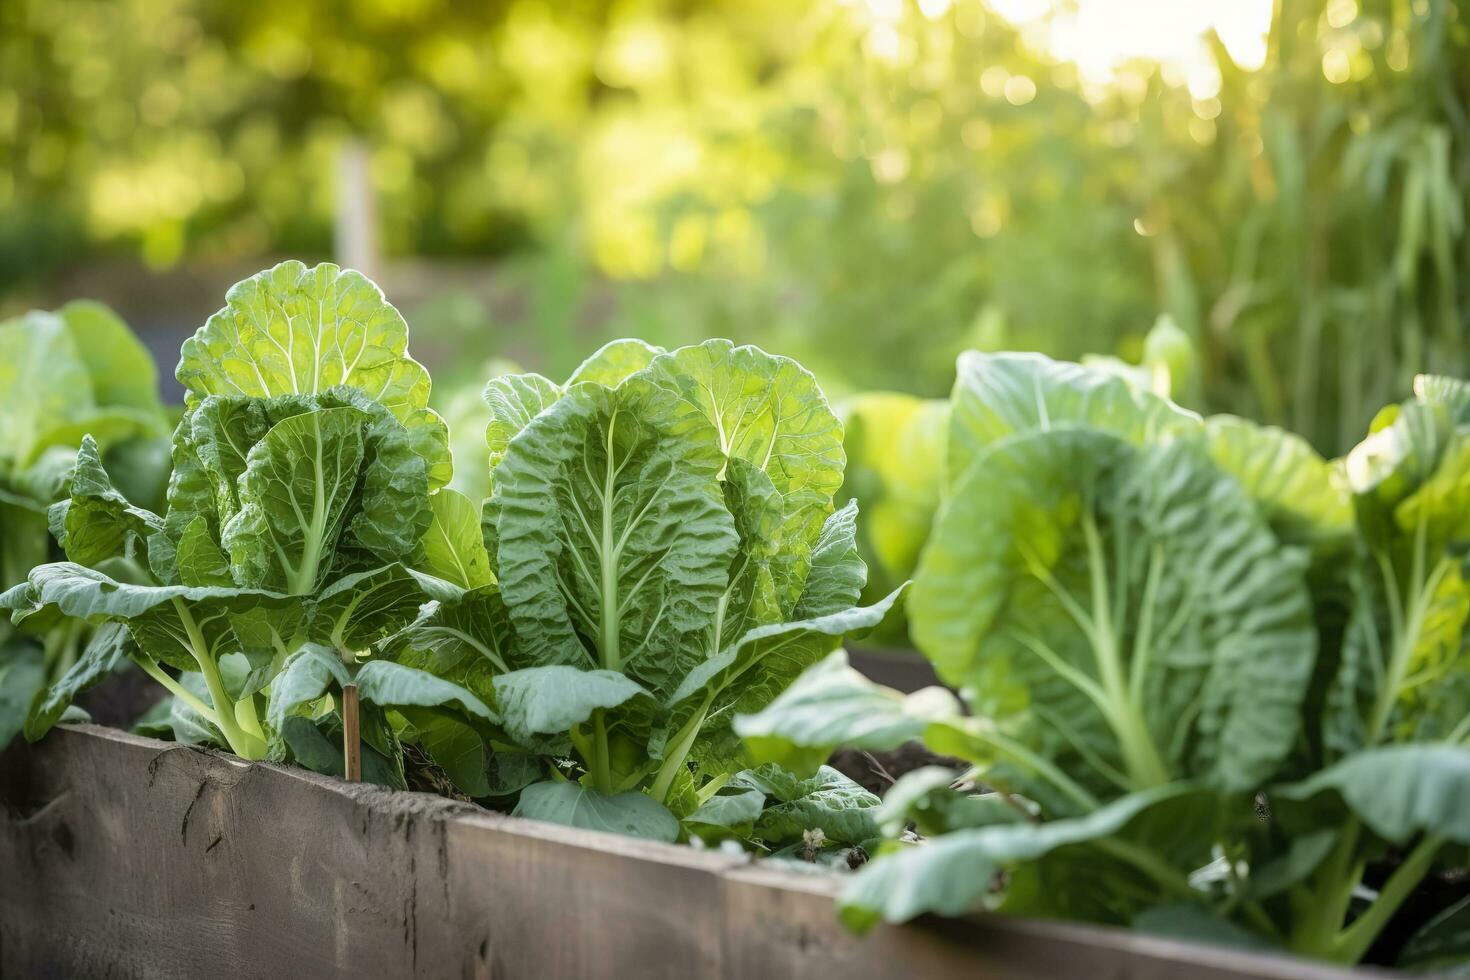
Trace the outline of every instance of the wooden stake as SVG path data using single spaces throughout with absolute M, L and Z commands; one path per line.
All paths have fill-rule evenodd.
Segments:
M 344 764 L 345 777 L 348 781 L 357 782 L 361 780 L 361 750 L 358 689 L 355 684 L 345 686 L 342 690 L 342 711 L 344 750 Z

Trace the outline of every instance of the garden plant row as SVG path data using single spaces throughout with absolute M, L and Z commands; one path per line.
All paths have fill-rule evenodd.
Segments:
M 114 426 L 104 353 L 90 358 L 92 403 L 39 442 L 40 416 L 10 410 L 6 487 L 22 484 L 54 446 L 51 483 L 3 503 L 44 519 L 65 560 L 44 563 L 46 539 L 32 536 L 26 580 L 0 597 L 14 624 L 0 668 L 0 717 L 35 741 L 66 717 L 76 696 L 131 663 L 170 691 L 140 731 L 339 776 L 359 762 L 363 779 L 392 787 L 422 786 L 529 818 L 665 841 L 750 849 L 775 860 L 857 867 L 838 906 L 850 927 L 989 908 L 1354 962 L 1446 969 L 1469 963 L 1470 691 L 1464 546 L 1470 542 L 1470 385 L 1426 376 L 1344 461 L 1326 461 L 1290 432 L 1183 410 L 1126 374 L 1020 354 L 963 354 L 949 406 L 924 416 L 938 517 L 910 583 L 864 601 L 856 500 L 845 503 L 843 427 L 811 375 L 790 359 L 716 340 L 667 352 L 630 339 L 602 347 L 562 384 L 531 373 L 489 381 L 485 501 L 450 490 L 450 440 L 398 313 L 360 273 L 288 261 L 239 284 L 182 351 L 178 372 L 187 400 L 170 442 L 172 471 L 162 505 L 140 494 L 118 447 L 156 433 L 163 410 L 146 403 L 148 425 Z M 842 642 L 881 627 L 905 605 L 910 633 L 947 686 L 900 696 L 848 667 Z M 824 763 L 836 746 L 886 751 L 916 740 L 967 768 L 927 767 L 900 777 L 881 800 Z M 74 328 L 66 311 L 7 328 L 0 338 L 29 345 Z

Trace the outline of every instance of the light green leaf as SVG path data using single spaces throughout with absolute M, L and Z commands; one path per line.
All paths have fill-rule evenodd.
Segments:
M 821 830 L 826 840 L 854 846 L 879 835 L 875 816 L 880 799 L 832 767 L 823 765 L 811 778 L 802 779 L 775 765 L 767 765 L 734 775 L 725 786 L 730 791 L 756 790 L 764 795 L 767 805 L 754 825 L 753 834 L 772 846 L 801 842 L 806 831 Z
M 983 353 L 969 350 L 959 355 L 953 392 L 947 467 L 948 485 L 953 488 L 988 447 L 1013 434 L 1061 428 L 1085 427 L 1111 433 L 1128 442 L 1139 446 L 1163 434 L 1194 431 L 1200 426 L 1199 416 L 1108 373 L 1030 353 Z
M 701 804 L 683 820 L 683 824 L 692 833 L 709 843 L 729 838 L 747 839 L 752 835 L 755 824 L 765 807 L 767 796 L 760 790 L 747 788 L 733 792 L 722 790 Z
M 887 791 L 875 816 L 885 835 L 896 838 L 910 822 L 925 836 L 935 836 L 960 830 L 1024 821 L 1028 811 L 1024 802 L 1012 797 L 1010 802 L 999 792 L 979 793 L 962 792 L 952 788 L 959 774 L 955 770 L 940 766 L 924 766 L 901 775 Z
M 304 706 L 317 701 L 334 688 L 339 689 L 353 682 L 351 673 L 340 657 L 328 648 L 315 644 L 307 644 L 289 656 L 272 683 L 266 721 L 270 729 L 279 735 L 285 731 L 287 717 L 297 713 Z M 272 747 L 274 757 L 279 759 L 286 744 L 277 740 Z
M 80 300 L 65 304 L 58 313 L 74 343 L 77 354 L 86 368 L 91 384 L 91 393 L 97 405 L 135 409 L 161 430 L 163 422 L 157 384 L 157 372 L 153 357 L 123 321 L 108 307 L 94 301 Z
M 846 652 L 838 650 L 806 671 L 771 703 L 758 713 L 737 716 L 733 726 L 758 760 L 777 762 L 796 772 L 812 771 L 839 745 L 874 750 L 892 749 L 919 737 L 931 720 L 957 717 L 962 710 L 951 694 L 941 688 L 932 688 L 907 696 L 874 684 L 848 665 Z
M 1470 844 L 1470 747 L 1441 744 L 1407 744 L 1364 750 L 1310 776 L 1304 781 L 1275 789 L 1272 794 L 1293 800 L 1306 800 L 1322 792 L 1333 792 L 1378 835 L 1395 844 L 1403 845 L 1420 832 L 1434 835 L 1462 844 Z
M 1283 543 L 1308 545 L 1325 549 L 1341 547 L 1353 532 L 1353 514 L 1346 482 L 1339 468 L 1323 459 L 1305 440 L 1285 430 L 1226 415 L 1216 415 L 1206 419 L 1204 433 L 1209 455 L 1220 469 L 1237 479 L 1260 508 Z
M 457 601 L 435 603 L 424 610 L 418 619 L 387 641 L 385 651 L 389 658 L 423 668 L 441 676 L 459 677 L 461 672 L 481 663 L 496 673 L 505 673 L 523 664 L 517 653 L 508 614 L 501 596 L 493 585 L 468 592 Z
M 225 306 L 183 345 L 177 378 L 187 390 L 187 404 L 192 407 L 208 395 L 233 394 L 262 397 L 290 394 L 317 395 L 338 384 L 359 388 L 392 411 L 404 425 L 432 423 L 424 414 L 431 388 L 426 370 L 406 354 L 407 325 L 374 284 L 361 273 L 326 263 L 310 268 L 292 259 L 234 285 L 227 294 Z
M 482 396 L 491 413 L 485 436 L 488 449 L 488 464 L 491 472 L 497 467 L 512 440 L 539 414 L 562 396 L 562 389 L 544 376 L 533 374 L 506 375 L 491 379 L 485 386 Z
M 867 567 L 858 553 L 857 542 L 858 504 L 853 500 L 829 516 L 811 553 L 811 566 L 794 613 L 796 619 L 809 619 L 839 612 L 857 606 L 867 577 Z
M 655 356 L 665 353 L 665 349 L 650 345 L 641 340 L 628 338 L 611 341 L 587 358 L 573 373 L 567 383 L 567 387 L 580 383 L 591 383 L 614 388 L 626 378 L 647 366 Z
M 679 837 L 679 822 L 667 809 L 641 792 L 631 792 L 605 796 L 577 783 L 561 781 L 536 783 L 523 789 L 512 815 L 585 829 L 632 836 L 672 843 Z
M 717 433 L 719 449 L 727 457 L 745 459 L 768 475 L 783 503 L 782 542 L 786 551 L 814 545 L 832 508 L 833 497 L 841 485 L 845 455 L 842 445 L 842 428 L 813 376 L 792 359 L 769 354 L 753 346 L 737 347 L 727 340 L 716 339 L 655 356 L 641 376 L 676 393 L 705 417 Z
M 494 580 L 480 527 L 480 507 L 453 489 L 444 488 L 429 498 L 433 516 L 422 544 L 424 555 L 423 570 L 467 590 L 492 584 Z
M 443 770 L 458 790 L 468 796 L 476 798 L 491 795 L 491 786 L 487 777 L 487 751 L 484 739 L 473 728 L 453 717 L 407 708 L 402 710 L 417 730 L 419 744 L 434 762 Z
M 1221 473 L 1186 442 L 1137 447 L 1097 430 L 1059 429 L 1017 435 L 993 446 L 957 485 L 923 557 L 908 608 L 913 634 L 944 680 L 962 691 L 977 715 L 989 717 L 1101 798 L 1182 778 L 1200 778 L 1221 789 L 1252 790 L 1271 775 L 1294 743 L 1315 656 L 1316 634 L 1304 580 L 1305 554 L 1280 545 L 1238 483 Z M 1046 788 L 1024 781 L 1017 788 L 1030 797 Z
M 864 511 L 860 537 L 864 558 L 877 565 L 882 581 L 879 586 L 884 593 L 912 575 L 938 509 L 944 471 L 950 408 L 948 402 L 889 392 L 875 392 L 857 396 L 843 407 L 845 434 L 844 446 L 848 459 L 843 487 L 838 497 L 860 500 Z

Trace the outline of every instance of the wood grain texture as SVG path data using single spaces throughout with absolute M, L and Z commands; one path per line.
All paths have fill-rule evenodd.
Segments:
M 878 929 L 863 939 L 845 932 L 832 915 L 833 878 L 753 864 L 743 857 L 513 819 L 426 794 L 399 793 L 88 726 L 60 728 L 38 746 L 15 745 L 0 761 L 0 978 L 398 977 L 451 978 L 841 978 L 1163 978 L 1329 980 L 1356 975 L 1303 962 L 1213 949 L 1068 924 L 986 917 Z

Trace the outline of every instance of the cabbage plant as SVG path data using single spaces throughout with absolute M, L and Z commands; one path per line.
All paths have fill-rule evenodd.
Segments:
M 249 760 L 290 755 L 288 717 L 330 713 L 344 686 L 357 686 L 365 703 L 364 732 L 396 778 L 397 740 L 384 712 L 398 705 L 424 706 L 488 721 L 489 710 L 469 693 L 395 663 L 362 663 L 374 643 L 410 622 L 428 599 L 456 599 L 464 590 L 422 569 L 435 567 L 436 509 L 432 497 L 451 474 L 445 426 L 427 406 L 428 373 L 406 354 L 407 327 L 373 284 L 358 273 L 288 261 L 234 286 L 224 307 L 184 344 L 177 375 L 187 390 L 186 411 L 172 437 L 173 470 L 162 515 L 133 504 L 114 486 L 90 435 L 83 438 L 70 498 L 52 508 L 51 523 L 69 561 L 39 565 L 3 599 L 18 625 L 61 615 L 110 626 L 110 643 L 97 645 L 32 706 L 26 734 L 38 738 L 61 714 L 73 696 L 121 659 L 132 659 L 175 696 L 175 729 L 202 733 Z
M 888 749 L 912 738 L 972 764 L 968 771 L 924 770 L 899 780 L 879 814 L 890 832 L 917 825 L 932 839 L 898 847 L 860 872 L 843 897 L 843 916 L 853 925 L 979 908 L 1084 919 L 1225 942 L 1273 946 L 1346 963 L 1360 960 L 1426 876 L 1463 863 L 1470 775 L 1464 567 L 1469 456 L 1465 385 L 1444 379 L 1422 378 L 1412 401 L 1384 411 L 1368 439 L 1341 464 L 1328 463 L 1292 434 L 1229 417 L 1200 418 L 1110 375 L 1032 355 L 962 355 L 951 410 L 948 475 L 936 530 L 920 561 L 908 611 L 915 638 L 950 688 L 903 697 L 866 682 L 836 654 L 811 670 L 767 708 L 736 723 L 754 754 L 802 770 L 837 743 Z M 1432 938 L 1408 945 L 1403 963 L 1433 946 Z
M 489 494 L 483 511 L 483 534 L 494 581 L 474 588 L 459 602 L 440 602 L 388 645 L 398 660 L 455 678 L 483 695 L 499 714 L 504 735 L 458 771 L 481 792 L 519 790 L 517 814 L 670 839 L 680 833 L 678 819 L 718 792 L 747 762 L 729 726 L 735 713 L 765 706 L 795 676 L 853 632 L 875 627 L 899 597 L 896 592 L 868 607 L 858 605 L 866 570 L 856 551 L 856 505 L 833 506 L 844 465 L 841 427 L 811 375 L 789 359 L 719 340 L 667 352 L 632 340 L 612 343 L 588 359 L 564 385 L 534 374 L 498 377 L 487 385 Z
M 168 477 L 167 420 L 157 394 L 156 372 L 149 354 L 116 315 L 98 303 L 74 302 L 53 313 L 35 311 L 0 325 L 0 584 L 7 585 L 23 580 L 31 568 L 59 555 L 48 526 L 48 506 L 67 495 L 82 434 L 93 434 L 93 452 L 104 454 L 133 493 L 150 503 L 161 494 Z M 87 624 L 74 618 L 56 616 L 33 622 L 20 631 L 0 626 L 0 749 L 21 729 L 31 703 L 41 689 L 62 677 L 85 652 L 95 636 Z M 112 639 L 104 633 L 94 638 L 104 648 Z

